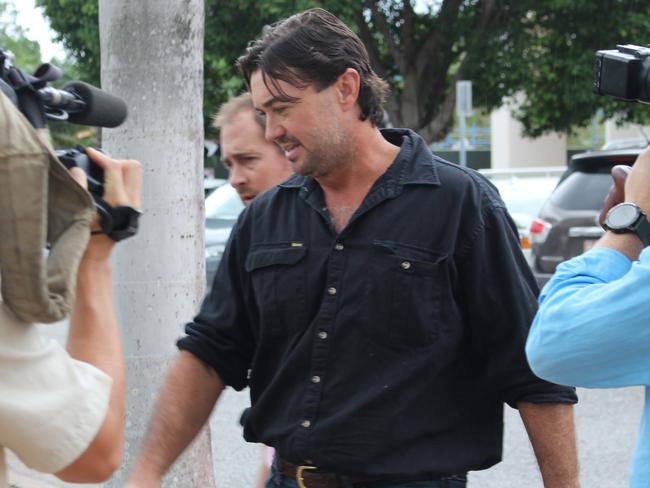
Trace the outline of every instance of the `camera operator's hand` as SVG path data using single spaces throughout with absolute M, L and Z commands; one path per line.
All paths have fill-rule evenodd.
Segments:
M 626 179 L 624 190 L 624 201 L 636 204 L 648 215 L 650 215 L 650 146 L 640 153 Z M 626 255 L 629 259 L 633 261 L 637 259 L 643 249 L 643 245 L 640 239 L 634 233 L 620 233 L 606 232 L 604 236 L 594 245 L 594 248 L 612 248 Z
M 646 214 L 650 214 L 650 145 L 645 150 L 640 153 L 635 162 L 625 184 L 625 201 L 637 204 Z
M 86 152 L 90 159 L 104 170 L 104 201 L 113 207 L 122 206 L 130 206 L 136 209 L 140 209 L 140 199 L 142 180 L 142 171 L 140 163 L 134 160 L 116 160 L 109 157 L 101 152 L 91 148 L 87 148 Z
M 89 158 L 104 170 L 104 191 L 103 200 L 112 207 L 127 206 L 139 209 L 140 204 L 142 181 L 142 169 L 140 163 L 134 160 L 119 160 L 113 159 L 99 151 L 87 147 L 86 152 Z M 90 251 L 91 246 L 98 249 L 102 256 L 110 252 L 115 242 L 103 234 L 95 234 L 91 240 L 88 251 Z M 79 168 L 75 167 L 70 170 L 73 176 L 83 187 L 87 189 L 86 174 Z M 91 225 L 91 229 L 100 230 L 99 217 L 97 214 Z
M 625 165 L 615 165 L 611 171 L 613 181 L 612 185 L 604 201 L 599 217 L 598 221 L 601 227 L 605 228 L 604 224 L 606 216 L 610 209 L 616 205 L 625 201 L 625 194 L 624 190 L 627 177 L 632 168 Z

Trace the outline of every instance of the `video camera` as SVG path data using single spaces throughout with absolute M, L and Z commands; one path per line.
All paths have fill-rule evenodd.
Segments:
M 609 95 L 625 101 L 636 101 L 644 103 L 650 103 L 650 45 L 642 46 L 629 44 L 625 45 L 617 45 L 617 50 L 597 50 L 594 66 L 594 75 L 593 84 L 594 92 L 600 95 Z
M 13 66 L 13 53 L 0 48 L 0 88 L 36 129 L 46 128 L 46 120 L 67 121 L 73 123 L 99 127 L 114 128 L 122 124 L 127 116 L 127 107 L 123 100 L 89 84 L 79 81 L 75 81 L 68 83 L 60 89 L 47 86 L 48 82 L 55 81 L 61 77 L 62 71 L 54 65 L 47 63 L 41 65 L 32 76 Z M 138 231 L 137 218 L 140 212 L 130 207 L 112 207 L 103 200 L 104 189 L 103 170 L 89 159 L 83 147 L 56 150 L 56 155 L 66 168 L 78 167 L 84 171 L 87 177 L 88 189 L 95 202 L 103 232 L 116 241 L 132 236 Z

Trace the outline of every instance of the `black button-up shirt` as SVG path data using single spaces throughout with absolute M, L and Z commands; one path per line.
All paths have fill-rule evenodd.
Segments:
M 250 386 L 252 405 L 243 419 L 245 439 L 273 445 L 282 457 L 297 464 L 306 463 L 341 473 L 375 475 L 387 474 L 454 473 L 489 467 L 501 460 L 503 402 L 576 402 L 574 390 L 544 382 L 533 375 L 525 361 L 524 344 L 536 307 L 537 286 L 519 248 L 516 229 L 494 187 L 479 174 L 434 157 L 421 138 L 409 130 L 385 130 L 384 137 L 402 147 L 395 161 L 375 183 L 340 235 L 333 229 L 319 184 L 311 178 L 298 176 L 257 197 L 238 219 L 209 295 L 178 345 L 214 368 L 226 384 L 238 389 Z

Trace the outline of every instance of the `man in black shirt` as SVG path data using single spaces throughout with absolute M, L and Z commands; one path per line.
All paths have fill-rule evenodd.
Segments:
M 478 174 L 433 156 L 422 139 L 408 129 L 378 130 L 387 86 L 371 69 L 363 43 L 333 15 L 315 8 L 274 25 L 238 60 L 258 111 L 266 117 L 266 138 L 280 144 L 297 175 L 255 199 L 238 220 L 209 295 L 178 345 L 182 352 L 171 370 L 128 487 L 158 486 L 163 473 L 202 427 L 225 384 L 239 390 L 249 385 L 253 405 L 243 419 L 245 439 L 274 446 L 277 452 L 269 487 L 342 487 L 465 486 L 466 471 L 489 468 L 501 459 L 503 402 L 519 409 L 535 450 L 546 487 L 578 487 L 572 405 L 576 400 L 574 390 L 536 379 L 525 362 L 524 343 L 536 306 L 536 284 L 519 248 L 516 230 L 493 186 Z

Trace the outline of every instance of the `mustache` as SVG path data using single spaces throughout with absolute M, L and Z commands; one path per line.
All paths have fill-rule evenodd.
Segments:
M 275 143 L 279 145 L 293 144 L 297 145 L 301 143 L 295 138 L 291 136 L 285 135 L 284 135 L 275 139 Z

